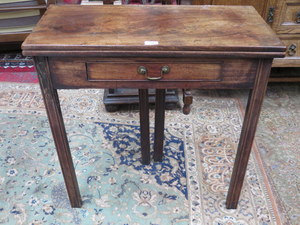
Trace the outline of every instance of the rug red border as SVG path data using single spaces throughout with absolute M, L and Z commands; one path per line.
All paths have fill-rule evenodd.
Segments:
M 4 73 L 9 72 L 34 72 L 36 71 L 34 67 L 33 66 L 31 67 L 7 67 L 9 68 L 1 67 L 0 65 L 0 70 L 1 74 L 3 71 Z
M 34 67 L 10 67 L 6 68 L 4 67 L 0 67 L 0 82 L 8 82 L 27 83 L 38 83 L 37 73 L 36 72 Z

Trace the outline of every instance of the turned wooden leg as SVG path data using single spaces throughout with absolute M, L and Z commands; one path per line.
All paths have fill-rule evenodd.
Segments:
M 149 127 L 149 104 L 148 89 L 139 89 L 139 97 L 140 117 L 140 129 L 141 137 L 140 139 L 141 143 L 142 163 L 148 165 L 146 164 L 150 164 L 150 146 Z
M 229 209 L 233 209 L 237 208 L 237 206 L 243 183 L 250 154 L 253 142 L 263 100 L 267 85 L 272 62 L 272 60 L 261 60 L 259 64 L 254 85 L 253 90 L 251 90 L 249 96 L 242 129 L 239 143 L 236 156 L 233 170 L 231 178 L 230 185 L 227 197 L 226 206 Z
M 156 89 L 156 93 L 155 110 L 155 128 L 154 147 L 154 155 L 153 157 L 155 161 L 162 161 L 163 155 L 164 132 L 165 112 L 165 89 Z
M 191 93 L 190 89 L 183 89 L 183 101 L 184 105 L 183 108 L 183 112 L 186 116 L 187 115 L 190 113 L 191 109 L 191 105 L 193 101 L 193 97 Z
M 37 71 L 42 94 L 44 99 L 44 102 L 53 136 L 59 160 L 68 194 L 70 202 L 72 207 L 80 208 L 82 205 L 82 203 L 77 180 L 67 137 L 64 124 L 57 92 L 53 87 L 47 62 L 47 58 L 43 57 L 35 57 L 34 60 Z

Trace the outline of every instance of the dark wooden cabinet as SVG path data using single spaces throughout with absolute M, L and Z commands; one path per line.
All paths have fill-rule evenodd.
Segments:
M 300 44 L 300 0 L 267 0 L 263 1 L 257 0 L 192 0 L 192 4 L 199 5 L 251 5 L 255 7 L 255 8 L 275 32 L 280 38 L 287 47 L 286 54 L 285 58 L 278 58 L 274 59 L 272 66 L 272 71 L 270 81 L 300 81 L 300 54 L 299 50 Z
M 274 20 L 271 26 L 281 39 L 285 43 L 287 47 L 286 56 L 284 59 L 274 59 L 274 66 L 279 67 L 300 67 L 300 54 L 299 50 L 300 38 L 300 0 L 278 0 L 275 7 L 275 11 Z

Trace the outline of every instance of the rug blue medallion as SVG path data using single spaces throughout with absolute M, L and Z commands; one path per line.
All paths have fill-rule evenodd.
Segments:
M 170 132 L 166 129 L 165 148 L 165 156 L 162 163 L 141 164 L 141 156 L 139 126 L 118 123 L 94 122 L 83 122 L 76 120 L 67 120 L 66 124 L 69 140 L 79 184 L 84 204 L 81 209 L 72 209 L 69 203 L 47 118 L 44 116 L 0 114 L 1 127 L 0 132 L 0 146 L 1 150 L 0 167 L 0 224 L 154 224 L 188 224 L 189 215 L 184 157 L 184 144 L 179 130 Z

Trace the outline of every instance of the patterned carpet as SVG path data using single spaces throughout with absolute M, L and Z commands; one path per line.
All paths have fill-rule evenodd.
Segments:
M 269 87 L 265 101 L 256 137 L 256 141 L 262 161 L 272 189 L 276 196 L 277 203 L 284 218 L 282 218 L 282 224 L 300 224 L 300 146 L 300 83 L 283 85 L 273 85 Z
M 300 156 L 299 152 L 300 148 L 300 83 L 282 83 L 278 84 L 270 83 L 268 87 L 256 134 L 254 151 L 263 168 L 262 170 L 267 178 L 268 186 L 274 196 L 274 202 L 279 212 L 279 217 L 278 224 L 285 224 L 300 225 Z M 247 91 L 228 91 L 224 94 L 240 101 L 242 108 L 243 112 L 246 105 Z M 223 95 L 219 91 L 218 95 Z
M 10 82 L 31 83 L 38 83 L 38 81 L 37 77 L 33 63 L 33 61 L 31 57 L 26 57 L 19 53 L 12 53 L 10 54 L 0 54 L 0 82 Z
M 166 112 L 165 156 L 163 163 L 152 163 L 148 166 L 141 166 L 140 161 L 138 110 L 133 106 L 124 108 L 116 113 L 106 113 L 101 101 L 103 92 L 98 90 L 59 91 L 62 108 L 84 204 L 82 209 L 74 209 L 70 208 L 38 86 L 34 84 L 0 83 L 0 144 L 1 148 L 0 167 L 0 223 L 5 224 L 218 224 L 298 224 L 300 212 L 299 205 L 299 164 L 300 104 L 300 96 L 299 85 L 273 86 L 269 88 L 258 130 L 256 141 L 258 149 L 254 145 L 238 210 L 226 210 L 224 204 L 241 125 L 241 113 L 247 94 L 241 91 L 207 91 L 195 90 L 193 107 L 190 116 L 183 115 L 180 108 Z M 154 119 L 154 114 L 152 110 L 149 118 Z

